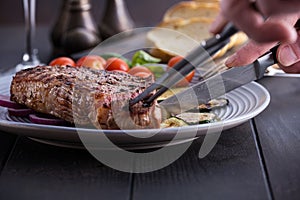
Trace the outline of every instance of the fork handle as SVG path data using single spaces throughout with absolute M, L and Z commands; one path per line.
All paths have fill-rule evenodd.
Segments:
M 207 40 L 202 42 L 202 44 L 201 44 L 203 48 L 208 49 L 225 40 L 229 38 L 233 35 L 239 31 L 232 23 L 228 23 L 224 28 L 222 32 Z

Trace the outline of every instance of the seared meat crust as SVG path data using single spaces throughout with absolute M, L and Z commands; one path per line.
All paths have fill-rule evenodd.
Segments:
M 129 109 L 126 105 L 130 99 L 134 98 L 153 82 L 151 77 L 146 79 L 119 72 L 97 71 L 86 68 L 76 68 L 68 66 L 39 66 L 34 68 L 23 70 L 19 72 L 15 75 L 11 84 L 11 100 L 24 105 L 39 112 L 50 114 L 81 126 L 92 124 L 97 128 L 108 129 L 158 128 L 160 124 L 160 114 L 156 109 L 155 105 L 149 108 L 144 108 L 141 104 L 137 104 Z

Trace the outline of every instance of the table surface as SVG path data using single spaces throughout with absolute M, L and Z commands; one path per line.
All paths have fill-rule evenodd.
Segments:
M 199 149 L 203 141 L 202 137 L 194 141 L 188 150 L 176 161 L 163 169 L 147 173 L 133 174 L 117 171 L 106 166 L 98 161 L 85 150 L 70 149 L 42 144 L 21 136 L 0 132 L 0 199 L 116 199 L 120 200 L 155 199 L 251 199 L 300 199 L 300 125 L 299 121 L 300 117 L 300 90 L 299 84 L 300 78 L 294 77 L 274 77 L 262 78 L 259 83 L 266 87 L 271 95 L 270 105 L 261 114 L 237 127 L 222 132 L 221 136 L 213 150 L 204 158 L 198 158 Z M 6 70 L 13 67 L 21 58 L 23 52 L 24 38 L 22 26 L 1 26 L 0 31 L 0 78 Z M 49 26 L 38 27 L 36 38 L 41 60 L 47 63 L 51 55 L 51 45 L 49 41 Z

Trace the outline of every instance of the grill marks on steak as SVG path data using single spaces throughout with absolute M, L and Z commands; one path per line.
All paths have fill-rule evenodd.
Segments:
M 158 128 L 160 123 L 160 115 L 154 104 L 151 108 L 145 108 L 140 104 L 134 105 L 130 110 L 125 108 L 129 100 L 135 97 L 153 82 L 151 78 L 145 79 L 118 72 L 96 71 L 85 68 L 76 68 L 68 66 L 40 66 L 38 67 L 24 70 L 17 73 L 13 79 L 11 86 L 11 100 L 43 113 L 48 113 L 75 124 L 84 126 L 91 123 L 98 128 L 109 129 L 116 129 L 120 128 L 124 129 L 145 128 Z

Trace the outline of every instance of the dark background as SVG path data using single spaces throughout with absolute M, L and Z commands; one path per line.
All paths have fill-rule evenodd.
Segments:
M 21 61 L 21 58 L 25 50 L 25 28 L 24 23 L 23 0 L 0 0 L 0 30 L 1 34 L 0 40 L 5 52 L 2 53 L 1 57 L 6 59 L 0 59 L 0 73 L 5 70 L 14 66 Z M 58 19 L 59 13 L 60 15 L 62 5 L 65 0 L 36 0 L 36 22 L 37 26 L 33 46 L 39 50 L 39 57 L 42 63 L 47 63 L 54 57 L 52 41 L 50 35 L 55 23 Z M 180 1 L 181 0 L 155 0 L 125 0 L 129 12 L 134 22 L 136 27 L 156 26 L 161 20 L 164 14 L 168 8 Z M 95 23 L 98 27 L 101 26 L 101 21 L 104 13 L 106 2 L 109 0 L 90 0 L 91 6 L 91 13 Z M 18 51 L 14 51 L 11 45 L 12 43 L 19 44 L 19 48 Z M 16 60 L 12 65 L 12 60 Z M 1 40 L 4 36 L 6 39 Z M 44 41 L 42 43 L 37 41 Z M 24 32 L 21 35 L 20 32 Z
M 167 8 L 181 0 L 163 0 L 165 2 L 163 4 L 159 4 L 162 0 L 125 0 L 129 11 L 133 19 L 137 26 L 149 26 L 159 22 Z M 61 6 L 64 0 L 37 0 L 37 15 L 36 17 L 37 21 L 37 25 L 45 25 L 52 26 L 57 19 L 59 13 L 61 9 Z M 23 17 L 23 7 L 22 0 L 0 0 L 0 25 L 15 24 L 20 24 L 24 22 Z M 95 22 L 99 24 L 103 15 L 103 11 L 107 0 L 90 0 L 92 7 L 91 11 L 93 15 Z M 132 9 L 134 5 L 134 9 Z M 152 13 L 156 13 L 155 15 Z

